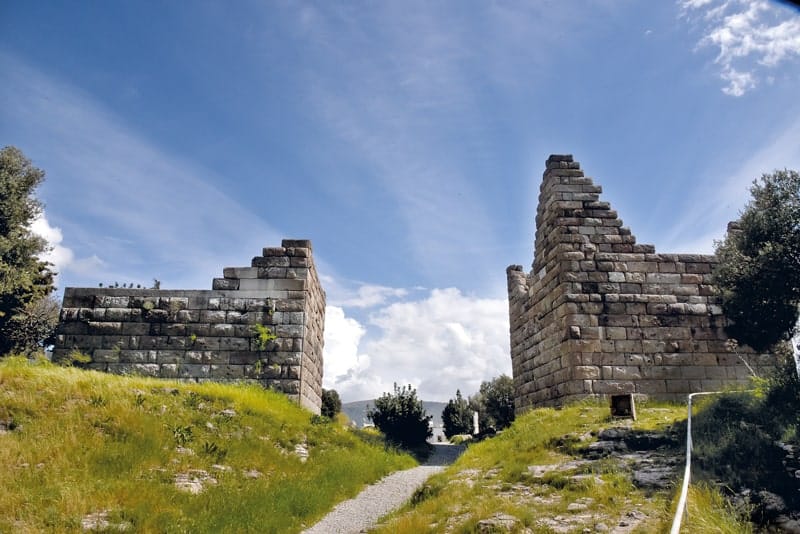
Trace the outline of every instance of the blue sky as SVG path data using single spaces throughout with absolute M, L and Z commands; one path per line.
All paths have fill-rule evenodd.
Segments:
M 535 208 L 544 161 L 550 153 L 573 153 L 641 243 L 654 243 L 660 252 L 709 252 L 747 199 L 747 185 L 765 171 L 800 165 L 800 11 L 777 2 L 732 0 L 521 2 L 152 2 L 38 3 L 13 0 L 0 4 L 0 145 L 15 145 L 48 174 L 39 194 L 47 209 L 35 228 L 50 240 L 61 287 L 161 280 L 163 288 L 207 288 L 225 266 L 244 266 L 265 246 L 276 246 L 283 237 L 311 239 L 328 298 L 324 384 L 337 388 L 345 401 L 371 397 L 390 389 L 393 382 L 414 384 L 425 399 L 440 400 L 477 390 L 480 381 L 510 371 L 505 266 L 532 263 Z

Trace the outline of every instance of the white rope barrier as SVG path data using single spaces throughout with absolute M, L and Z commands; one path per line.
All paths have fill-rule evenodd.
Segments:
M 744 393 L 749 391 L 716 391 L 712 392 L 700 392 L 689 394 L 688 399 L 687 433 L 686 450 L 686 459 L 682 487 L 670 534 L 679 534 L 683 517 L 686 507 L 686 503 L 691 471 L 691 461 L 692 441 L 691 432 L 692 410 L 692 400 L 694 396 L 709 395 L 725 393 Z

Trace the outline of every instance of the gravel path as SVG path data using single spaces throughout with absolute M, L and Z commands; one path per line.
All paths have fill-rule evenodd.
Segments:
M 355 498 L 340 503 L 318 523 L 309 529 L 305 530 L 302 534 L 357 534 L 375 525 L 379 518 L 402 506 L 430 476 L 442 470 L 454 461 L 464 451 L 463 447 L 446 444 L 434 444 L 434 451 L 426 463 L 421 466 L 393 473 L 366 488 Z

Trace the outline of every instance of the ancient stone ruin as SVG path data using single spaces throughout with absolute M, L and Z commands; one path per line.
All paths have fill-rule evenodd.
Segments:
M 325 298 L 313 261 L 311 242 L 307 240 L 283 240 L 281 247 L 265 248 L 262 255 L 252 259 L 251 267 L 225 268 L 223 278 L 214 278 L 212 290 L 169 290 L 114 288 L 66 288 L 53 359 L 67 358 L 77 349 L 91 358 L 88 368 L 106 372 L 203 381 L 251 381 L 281 391 L 316 413 L 320 413 L 323 364 L 322 358 Z M 274 335 L 276 339 L 259 338 L 260 332 Z
M 534 261 L 530 274 L 517 264 L 507 267 L 512 365 L 515 388 L 515 405 L 518 412 L 535 406 L 560 404 L 575 398 L 628 393 L 677 400 L 691 392 L 719 389 L 729 384 L 746 384 L 750 375 L 745 360 L 760 374 L 773 364 L 771 355 L 755 354 L 747 346 L 732 350 L 724 331 L 726 321 L 710 277 L 716 258 L 712 255 L 684 254 L 657 254 L 653 245 L 639 244 L 609 204 L 600 200 L 601 188 L 585 175 L 571 155 L 553 155 L 547 160 L 537 208 Z

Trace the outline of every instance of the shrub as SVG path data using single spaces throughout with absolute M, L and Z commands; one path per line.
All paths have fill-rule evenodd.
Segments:
M 724 240 L 715 244 L 719 262 L 714 271 L 714 280 L 721 293 L 723 307 L 730 322 L 726 329 L 729 335 L 759 351 L 767 349 L 777 343 L 791 338 L 800 314 L 800 172 L 785 170 L 763 175 L 760 181 L 755 181 L 750 190 L 752 197 L 743 211 L 739 222 L 731 225 Z
M 394 393 L 385 393 L 375 401 L 375 407 L 367 411 L 367 416 L 386 437 L 390 441 L 405 447 L 414 447 L 425 443 L 432 434 L 430 426 L 431 416 L 427 415 L 421 400 L 417 398 L 416 390 L 409 385 L 401 388 L 394 384 Z
M 473 430 L 473 412 L 470 408 L 469 403 L 462 396 L 459 389 L 457 390 L 455 399 L 450 399 L 442 412 L 442 419 L 445 436 L 449 439 L 455 435 L 464 434 L 471 434 Z
M 322 389 L 322 398 L 321 415 L 333 419 L 341 411 L 342 405 L 338 392 L 335 390 Z

